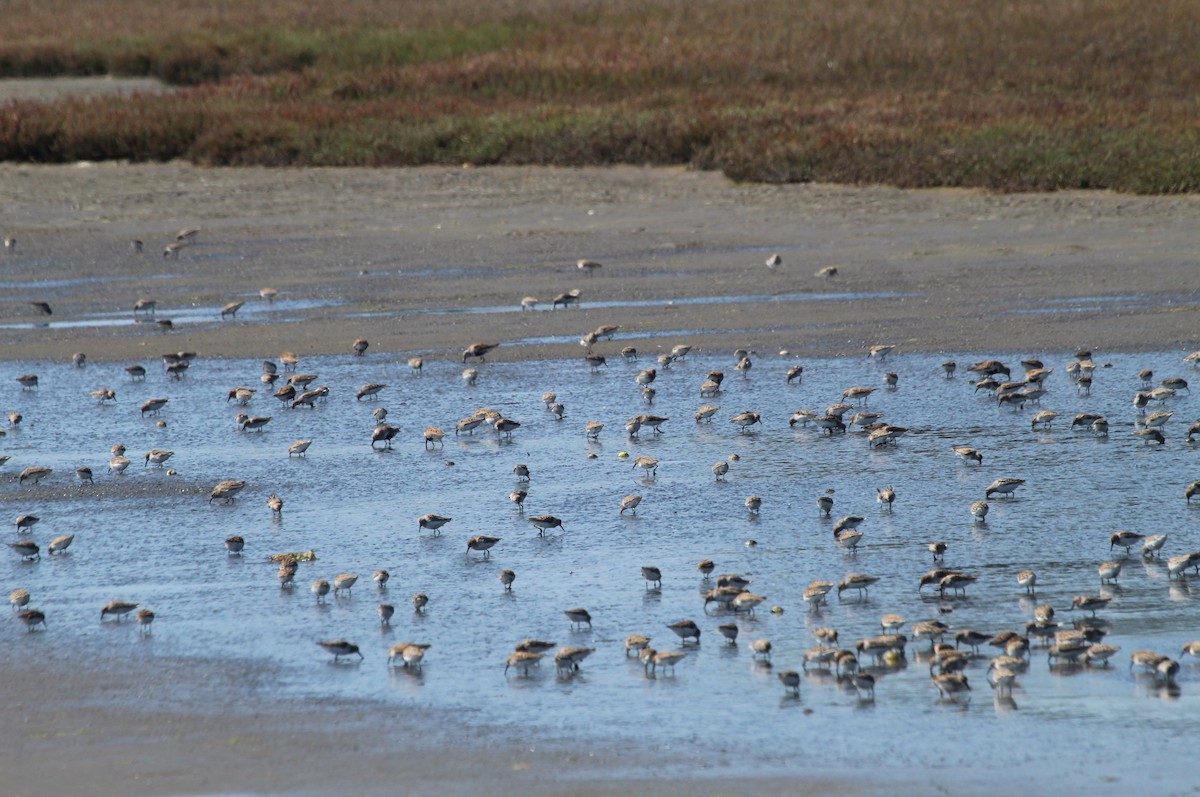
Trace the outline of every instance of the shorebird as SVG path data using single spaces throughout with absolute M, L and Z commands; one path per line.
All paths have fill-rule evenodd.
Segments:
M 761 415 L 755 412 L 745 411 L 730 418 L 729 421 L 739 427 L 739 432 L 744 432 L 753 425 L 761 423 Z
M 380 625 L 390 625 L 390 621 L 395 612 L 395 608 L 392 604 L 382 603 L 377 606 L 376 611 L 380 619 Z
M 17 516 L 15 521 L 16 529 L 18 534 L 28 531 L 40 521 L 40 517 L 27 513 Z
M 280 589 L 290 588 L 294 586 L 294 578 L 298 570 L 298 563 L 296 558 L 288 557 L 280 561 L 280 566 L 277 572 L 277 576 L 280 582 Z
M 840 599 L 841 593 L 846 590 L 854 590 L 858 592 L 860 596 L 864 596 L 869 595 L 869 586 L 879 581 L 879 577 L 875 577 L 856 573 L 847 575 L 838 585 L 837 590 Z
M 834 503 L 834 499 L 829 495 L 821 495 L 816 499 L 816 503 L 820 512 L 826 517 L 831 517 L 831 513 Z
M 1085 595 L 1077 595 L 1072 600 L 1072 608 L 1084 611 L 1090 611 L 1094 618 L 1097 611 L 1106 607 L 1112 599 L 1108 597 Z
M 410 599 L 416 613 L 420 613 L 423 614 L 428 603 L 429 599 L 427 595 L 423 593 L 418 593 L 413 595 Z
M 45 615 L 42 611 L 34 609 L 25 609 L 17 613 L 17 618 L 26 625 L 27 631 L 31 632 L 35 630 L 36 626 L 41 625 L 44 631 L 48 629 L 45 620 Z
M 203 229 L 197 226 L 182 228 L 176 235 L 174 240 L 179 243 L 187 245 L 193 244 L 197 236 Z
M 110 473 L 114 472 L 119 475 L 123 473 L 130 465 L 130 460 L 123 456 L 116 456 L 111 458 L 109 464 L 109 471 Z
M 769 640 L 765 639 L 756 639 L 751 642 L 749 646 L 755 659 L 761 657 L 766 660 L 770 659 L 773 646 Z
M 112 600 L 100 609 L 100 618 L 102 622 L 110 614 L 116 617 L 119 621 L 125 615 L 139 607 L 139 604 L 117 600 Z
M 1011 497 L 1015 490 L 1025 483 L 1025 480 L 1013 478 L 999 478 L 992 482 L 985 490 L 985 498 L 990 498 L 993 493 L 1010 496 Z
M 894 488 L 889 486 L 881 490 L 877 488 L 877 501 L 883 511 L 892 511 L 892 506 L 896 498 Z
M 952 446 L 952 450 L 965 464 L 973 461 L 981 466 L 983 457 L 982 453 L 975 449 L 967 446 Z
M 1142 419 L 1141 423 L 1146 428 L 1156 428 L 1165 425 L 1168 420 L 1174 415 L 1174 411 L 1164 411 L 1151 414 Z
M 423 435 L 425 448 L 428 449 L 432 446 L 436 445 L 440 445 L 444 446 L 444 441 L 445 433 L 440 427 L 434 426 L 429 426 L 424 430 Z
M 538 664 L 543 657 L 543 653 L 536 653 L 528 651 L 517 651 L 510 654 L 506 660 L 505 673 L 506 677 L 510 668 L 521 670 L 523 676 L 527 677 L 529 674 L 529 668 Z
M 360 401 L 364 398 L 370 396 L 376 396 L 388 385 L 379 383 L 368 383 L 361 386 L 356 392 L 356 400 Z
M 501 571 L 500 570 L 499 579 L 506 591 L 512 592 L 512 585 L 515 580 L 516 576 L 515 572 L 510 569 L 505 569 Z
M 462 352 L 462 361 L 465 363 L 468 357 L 476 358 L 483 363 L 487 354 L 499 346 L 499 343 L 472 343 Z
M 370 344 L 368 340 L 364 338 L 357 338 L 352 344 L 352 349 L 355 353 L 355 356 L 364 356 Z
M 805 651 L 802 658 L 802 669 L 806 672 L 809 665 L 822 669 L 827 669 L 832 665 L 836 663 L 842 651 L 835 646 L 836 641 L 832 644 L 820 644 L 812 647 Z
M 513 431 L 522 426 L 520 422 L 510 419 L 498 416 L 492 424 L 498 435 L 504 435 L 506 439 L 511 439 Z
M 952 572 L 943 576 L 938 582 L 939 592 L 943 594 L 948 590 L 954 593 L 960 593 L 965 595 L 965 589 L 968 585 L 976 582 L 977 577 L 972 575 L 956 572 Z
M 236 417 L 242 431 L 253 430 L 257 430 L 261 433 L 266 425 L 272 420 L 272 416 L 250 416 L 242 412 Z
M 169 459 L 173 456 L 174 452 L 169 450 L 157 449 L 152 449 L 146 453 L 144 468 L 152 464 L 160 467 Z
M 244 301 L 232 301 L 221 307 L 220 316 L 223 320 L 227 316 L 235 319 L 237 312 L 245 305 Z
M 865 517 L 849 515 L 841 518 L 836 522 L 833 528 L 835 535 L 840 532 L 847 530 L 854 530 L 865 521 Z
M 43 467 L 31 466 L 21 471 L 18 477 L 18 481 L 19 485 L 23 485 L 27 482 L 34 485 L 38 484 L 41 480 L 48 476 L 52 473 L 52 469 Z
M 524 296 L 520 302 L 521 310 L 524 311 L 528 310 L 533 311 L 540 302 L 540 301 L 537 297 L 529 296 Z
M 938 689 L 939 695 L 943 698 L 954 700 L 956 696 L 970 691 L 968 677 L 960 673 L 953 672 L 940 674 L 932 677 L 932 683 Z
M 396 427 L 385 424 L 380 424 L 375 427 L 371 436 L 371 447 L 375 451 L 377 442 L 384 442 L 384 450 L 390 450 L 392 447 L 392 442 L 400 430 Z
M 1141 552 L 1142 557 L 1153 557 L 1159 555 L 1168 538 L 1168 534 L 1155 534 L 1153 535 L 1148 535 L 1143 541 Z
M 423 370 L 424 361 L 422 357 L 418 356 L 408 358 L 407 364 L 411 372 L 420 374 Z
M 1103 563 L 1098 567 L 1101 583 L 1112 582 L 1117 580 L 1122 569 L 1123 563 L 1121 562 L 1112 561 Z
M 581 662 L 594 652 L 595 648 L 572 646 L 566 646 L 557 651 L 554 656 L 556 671 L 560 673 L 573 673 L 579 670 Z
M 701 630 L 695 622 L 691 620 L 681 620 L 667 625 L 680 639 L 682 644 L 687 644 L 689 639 L 694 640 L 696 644 L 700 644 Z
M 317 579 L 311 584 L 310 589 L 316 598 L 318 604 L 325 602 L 327 596 L 331 589 L 330 581 L 323 579 Z
M 625 641 L 624 646 L 626 658 L 631 653 L 638 654 L 649 646 L 650 638 L 642 634 L 635 633 L 628 636 Z
M 210 503 L 216 499 L 222 499 L 224 503 L 229 503 L 233 501 L 237 494 L 247 486 L 247 482 L 235 480 L 224 480 L 215 485 L 210 492 Z
M 642 579 L 646 580 L 646 583 L 652 583 L 656 587 L 662 587 L 662 571 L 649 565 L 642 566 Z
M 363 656 L 358 645 L 353 644 L 342 639 L 334 639 L 336 640 L 318 641 L 317 643 L 320 647 L 330 654 L 334 655 L 334 662 L 339 663 L 341 656 L 358 655 L 363 660 Z
M 15 589 L 10 595 L 10 603 L 14 611 L 27 606 L 30 601 L 30 594 L 28 590 L 24 589 Z
M 459 433 L 471 433 L 486 420 L 483 416 L 473 416 L 464 418 L 457 422 L 455 426 L 456 437 Z
M 931 553 L 935 562 L 944 558 L 944 554 L 948 548 L 948 544 L 942 541 L 927 544 L 927 548 Z
M 1121 547 L 1125 549 L 1127 556 L 1132 546 L 1143 540 L 1145 536 L 1135 532 L 1124 530 L 1119 530 L 1110 535 L 1110 551 L 1116 547 Z
M 626 511 L 630 511 L 632 514 L 636 514 L 636 509 L 643 499 L 640 495 L 627 495 L 620 502 L 620 514 L 624 514 Z
M 879 360 L 881 361 L 885 359 L 887 355 L 895 349 L 897 345 L 876 345 L 868 347 L 868 358 Z
M 827 595 L 835 586 L 832 582 L 821 580 L 814 580 L 807 586 L 802 595 L 803 600 L 810 605 L 813 611 L 817 610 L 819 606 L 826 603 Z
M 557 295 L 552 299 L 552 311 L 561 305 L 564 309 L 568 308 L 572 305 L 578 306 L 582 292 L 578 289 L 574 289 Z
M 669 356 L 672 361 L 681 360 L 685 359 L 692 349 L 694 347 L 689 344 L 678 344 L 673 346 L 670 351 Z M 596 333 L 600 333 L 598 329 Z
M 651 476 L 656 476 L 657 469 L 659 462 L 656 458 L 645 456 L 638 456 L 633 463 L 633 469 L 640 468 L 645 471 L 649 471 Z
M 730 605 L 730 606 L 735 613 L 739 613 L 744 612 L 753 617 L 755 608 L 766 600 L 765 597 L 743 590 L 735 596 Z
M 518 481 L 530 481 L 530 471 L 527 465 L 523 463 L 519 463 L 513 467 L 511 472 L 515 475 Z
M 509 493 L 508 500 L 523 508 L 523 504 L 528 494 L 526 490 L 518 489 Z
M 439 529 L 443 526 L 452 521 L 452 518 L 430 513 L 418 518 L 418 529 L 428 529 L 432 531 L 436 534 L 440 534 Z
M 585 624 L 591 629 L 592 625 L 590 612 L 583 608 L 573 608 L 564 611 L 564 613 L 575 627 L 580 628 Z
M 539 654 L 547 652 L 557 646 L 556 642 L 541 640 L 531 638 L 524 640 L 516 645 L 515 650 L 518 652 L 530 652 Z
M 485 558 L 490 557 L 490 548 L 500 542 L 502 538 L 478 535 L 470 538 L 467 542 L 467 552 L 474 550 L 483 552 Z
M 966 370 L 971 372 L 987 376 L 1002 374 L 1009 376 L 1011 372 L 1009 368 L 1001 362 L 997 360 L 986 360 L 975 363 Z
M 69 548 L 75 538 L 74 534 L 58 536 L 52 539 L 48 546 L 48 554 L 52 555 L 63 552 Z
M 1034 594 L 1037 580 L 1036 572 L 1029 570 L 1022 570 L 1017 573 L 1016 578 L 1018 585 L 1024 588 L 1028 594 Z
M 1132 434 L 1141 438 L 1145 444 L 1150 445 L 1156 444 L 1161 445 L 1165 445 L 1165 436 L 1158 429 L 1140 429 L 1132 431 Z
M 157 415 L 162 408 L 170 401 L 166 398 L 153 398 L 144 402 L 141 406 L 141 415 L 144 416 L 147 414 Z
M 227 402 L 232 400 L 240 406 L 244 406 L 252 399 L 256 392 L 253 388 L 236 387 L 228 392 L 227 397 Z
M 1163 657 L 1155 666 L 1154 677 L 1156 682 L 1166 684 L 1173 683 L 1175 678 L 1180 670 L 1180 666 L 1178 662 L 1167 657 Z
M 840 523 L 834 526 L 833 535 L 836 544 L 854 551 L 863 538 L 863 533 L 852 528 L 844 527 L 840 527 Z
M 359 578 L 357 574 L 342 573 L 337 575 L 332 582 L 333 588 L 333 593 L 336 599 L 339 592 L 344 591 L 352 595 L 352 588 Z
M 229 554 L 240 555 L 244 547 L 244 539 L 238 535 L 227 537 L 224 543 Z
M 394 665 L 395 661 L 399 660 L 406 669 L 420 669 L 425 653 L 431 646 L 430 644 L 420 643 L 400 642 L 390 647 L 388 652 L 387 663 L 389 667 Z
M 945 634 L 949 632 L 949 626 L 942 622 L 937 620 L 929 620 L 916 623 L 912 628 L 913 639 L 929 639 L 931 642 L 931 650 L 934 642 L 943 638 Z
M 716 481 L 723 481 L 725 476 L 729 470 L 729 465 L 727 461 L 723 460 L 712 465 L 711 469 Z
M 970 511 L 974 518 L 975 522 L 985 522 L 990 507 L 986 501 L 978 500 L 973 502 L 970 508 Z
M 551 515 L 540 515 L 528 518 L 528 522 L 532 524 L 539 529 L 539 536 L 544 536 L 549 529 L 557 527 L 564 531 L 561 519 Z
M 13 551 L 20 555 L 23 560 L 40 560 L 40 547 L 34 542 L 24 540 L 7 544 Z

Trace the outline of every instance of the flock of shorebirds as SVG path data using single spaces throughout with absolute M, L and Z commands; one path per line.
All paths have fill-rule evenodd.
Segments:
M 865 700 L 875 699 L 876 678 L 904 662 L 908 649 L 923 641 L 930 647 L 916 654 L 929 662 L 931 684 L 945 700 L 962 700 L 972 689 L 965 671 L 976 662 L 981 645 L 999 650 L 986 669 L 988 681 L 999 694 L 1010 694 L 1039 645 L 1053 665 L 1104 666 L 1122 649 L 1105 641 L 1110 627 L 1098 614 L 1112 598 L 1096 594 L 1079 594 L 1070 605 L 1080 619 L 1066 625 L 1050 604 L 1039 604 L 1023 627 L 985 633 L 969 628 L 955 628 L 940 618 L 913 622 L 893 612 L 881 616 L 880 633 L 841 647 L 836 627 L 814 628 L 814 645 L 803 654 L 801 670 L 776 671 L 786 691 L 798 695 L 804 669 L 815 668 L 832 673 Z M 811 427 L 826 435 L 863 434 L 870 449 L 896 445 L 909 429 L 887 423 L 867 406 L 875 390 L 899 390 L 900 374 L 887 370 L 877 386 L 850 386 L 824 411 L 798 410 L 789 417 L 789 427 Z M 259 387 L 236 386 L 228 390 L 225 401 L 247 408 L 265 386 L 285 411 L 316 407 L 330 396 L 329 386 L 314 386 L 320 376 L 298 370 L 300 357 L 288 352 L 264 363 Z M 974 392 L 988 392 L 1002 408 L 1039 404 L 1054 369 L 1037 359 L 1021 360 L 1017 378 L 1001 360 L 985 360 L 969 365 Z M 715 575 L 716 565 L 706 558 L 697 565 L 705 587 L 703 611 L 712 606 L 729 620 L 716 627 L 726 644 L 739 644 L 739 617 L 750 616 L 768 599 L 750 590 L 750 578 L 734 573 Z M 1182 376 L 1160 380 L 1143 370 L 1141 387 L 1132 398 L 1139 419 L 1132 433 L 1149 445 L 1162 445 L 1172 411 L 1161 408 L 1189 390 Z M 650 636 L 634 632 L 624 642 L 624 655 L 638 657 L 648 678 L 671 672 L 680 661 L 699 648 L 703 627 L 687 618 L 666 626 L 679 647 L 656 649 Z M 505 676 L 530 677 L 550 651 L 559 677 L 573 677 L 596 648 L 530 638 L 520 642 L 504 661 Z M 653 413 L 657 377 L 688 356 L 690 346 L 680 345 L 656 356 L 656 367 L 638 368 L 633 383 L 647 409 L 622 423 L 623 435 L 661 434 L 669 418 Z M 1101 584 L 1117 581 L 1135 546 L 1143 559 L 1158 560 L 1169 540 L 1165 534 L 1144 535 L 1122 530 L 1110 534 L 1110 549 L 1125 555 L 1097 565 Z M 926 545 L 936 567 L 918 578 L 918 590 L 937 590 L 948 608 L 976 582 L 977 575 L 942 566 L 948 543 L 931 539 Z M 881 576 L 851 573 L 838 582 L 813 580 L 799 597 L 818 613 L 832 594 L 866 596 Z M 832 522 L 833 543 L 851 555 L 864 541 L 863 516 L 847 515 L 833 521 L 834 496 L 826 492 L 815 499 L 818 511 Z M 489 427 L 496 435 L 511 438 L 522 423 L 483 407 L 453 424 L 453 435 L 469 435 Z M 1139 649 L 1130 653 L 1130 666 L 1146 669 L 1158 683 L 1173 684 L 1181 666 L 1175 657 Z M 1026 482 L 1019 477 L 996 478 L 968 508 L 975 521 L 985 522 L 994 497 L 1011 498 Z M 1097 367 L 1089 352 L 1080 350 L 1064 370 L 1071 390 L 1088 396 Z M 400 642 L 387 649 L 387 664 L 419 671 L 431 645 L 423 642 Z M 15 520 L 18 540 L 7 545 L 24 560 L 38 561 L 43 549 L 29 537 L 40 518 L 24 513 Z M 17 618 L 31 631 L 47 630 L 46 613 L 31 606 L 31 591 L 19 587 L 9 597 Z M 100 608 L 101 621 L 133 615 L 142 633 L 150 633 L 155 614 L 133 602 L 114 600 Z M 620 327 L 606 324 L 581 336 L 585 365 L 594 371 L 609 365 L 594 347 L 613 338 Z M 345 573 L 313 581 L 310 588 L 317 602 L 351 592 L 360 576 Z M 390 449 L 401 433 L 380 405 L 368 440 L 372 449 Z M 317 558 L 312 551 L 276 555 L 280 588 L 293 589 L 300 563 Z M 1168 579 L 1183 579 L 1200 571 L 1200 550 L 1166 558 Z M 182 351 L 162 357 L 167 377 L 182 380 L 197 355 Z M 235 502 L 248 483 L 233 479 L 221 481 L 210 490 L 209 502 Z M 344 657 L 364 658 L 359 646 L 342 638 L 317 642 L 338 663 Z M 1107 436 L 1110 423 L 1095 413 L 1081 413 L 1071 418 L 1071 428 Z M 761 413 L 747 410 L 726 417 L 739 434 L 751 434 L 764 423 Z M 725 373 L 712 369 L 697 386 L 701 401 L 722 395 Z M 502 538 L 477 534 L 466 541 L 466 553 L 487 557 Z M 264 431 L 273 418 L 237 410 L 236 423 L 243 432 Z M 981 467 L 988 452 L 958 444 L 949 451 L 967 467 Z M 498 343 L 473 343 L 461 351 L 461 363 L 483 363 Z M 31 465 L 18 473 L 18 491 L 52 476 L 52 469 Z M 526 518 L 540 536 L 565 527 L 562 518 L 546 514 Z M 1014 573 L 1015 591 L 1035 597 L 1039 578 L 1032 569 Z M 453 518 L 429 512 L 417 519 L 418 530 L 438 534 Z M 652 484 L 660 464 L 655 457 L 632 457 L 631 467 Z M 118 476 L 132 464 L 123 445 L 115 445 L 107 469 Z M 583 606 L 563 610 L 573 628 L 591 627 L 592 615 Z M 165 468 L 175 452 L 156 448 L 144 453 L 145 466 Z M 425 448 L 442 446 L 448 432 L 431 424 L 421 435 Z M 773 645 L 760 637 L 748 643 L 755 658 L 769 665 Z M 695 424 L 712 424 L 721 406 L 704 402 L 694 413 Z M 140 415 L 155 417 L 170 404 L 164 397 L 148 399 L 139 406 Z M 880 512 L 891 512 L 898 490 L 889 486 L 876 489 Z M 46 548 L 47 555 L 67 555 L 75 535 L 55 537 Z M 554 392 L 542 395 L 545 411 L 561 421 L 566 410 Z M 1040 409 L 1031 418 L 1032 429 L 1050 429 L 1059 413 Z M 377 398 L 388 385 L 369 382 L 354 392 L 357 401 Z M 647 564 L 640 573 L 648 589 L 661 589 L 662 571 Z M 200 231 L 189 227 L 163 253 L 172 257 Z M 753 367 L 750 351 L 736 350 L 732 368 L 744 374 Z M 619 513 L 636 513 L 643 496 L 634 494 L 620 500 Z M 723 480 L 737 456 L 711 464 L 712 478 Z M 789 383 L 803 382 L 804 366 L 792 365 L 779 375 Z M 90 394 L 97 403 L 115 402 L 116 390 L 102 386 Z M 233 535 L 224 541 L 228 555 L 242 555 L 245 539 Z M 607 424 L 589 419 L 582 430 L 589 439 L 599 438 Z M 305 456 L 313 440 L 301 439 L 289 445 L 288 456 Z M 895 346 L 867 347 L 867 356 L 883 363 Z M 397 609 L 389 602 L 376 607 L 380 623 L 387 625 Z M 371 577 L 381 595 L 388 587 L 389 573 L 379 568 Z M 38 389 L 38 375 L 26 373 L 16 380 L 24 391 Z M 498 573 L 503 590 L 511 590 L 518 574 L 507 568 Z M 139 364 L 125 368 L 129 380 L 145 380 L 147 369 Z M 414 611 L 423 613 L 430 597 L 421 592 L 410 597 Z M 520 463 L 511 469 L 518 484 L 530 480 L 529 467 Z M 743 503 L 750 514 L 760 513 L 762 498 L 751 494 Z M 360 338 L 349 346 L 355 357 L 365 356 L 370 343 Z M 75 470 L 79 483 L 93 483 L 93 470 L 85 465 Z M 521 508 L 528 493 L 518 485 L 507 498 Z M 1180 654 L 1200 658 L 1200 641 L 1187 642 Z M 461 376 L 469 386 L 478 382 L 479 368 L 467 367 Z M 143 299 L 134 305 L 134 313 L 154 312 L 155 302 Z M 283 500 L 273 493 L 266 501 L 271 512 L 282 513 Z M 425 366 L 423 357 L 410 357 L 406 366 L 416 374 Z M 620 357 L 631 363 L 640 359 L 635 348 L 625 346 Z M 1184 487 L 1186 501 L 1200 494 L 1199 480 Z M 580 261 L 579 268 L 590 275 L 601 266 L 593 261 Z M 948 361 L 941 366 L 947 379 L 955 375 L 958 364 Z M 570 292 L 554 305 L 569 305 L 580 293 Z M 1187 429 L 1188 441 L 1200 433 L 1199 420 Z M 235 315 L 241 303 L 230 303 L 221 316 Z M 83 368 L 87 357 L 77 353 L 73 363 Z M 1200 366 L 1200 351 L 1184 359 Z M 264 290 L 263 299 L 272 300 L 276 292 Z

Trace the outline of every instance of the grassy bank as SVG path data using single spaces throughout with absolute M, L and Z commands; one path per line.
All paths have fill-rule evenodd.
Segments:
M 681 164 L 722 170 L 738 180 L 886 183 L 904 186 L 977 186 L 1006 191 L 1101 187 L 1148 193 L 1200 191 L 1200 6 L 1190 2 L 988 2 L 984 0 L 746 0 L 655 0 L 401 3 L 358 0 L 328 10 L 300 0 L 166 4 L 149 0 L 49 1 L 18 8 L 0 50 L 0 74 L 8 76 L 106 74 L 157 76 L 182 88 L 171 94 L 14 104 L 0 109 L 0 159 L 45 162 L 91 159 L 188 159 L 205 164 L 329 165 L 488 164 Z

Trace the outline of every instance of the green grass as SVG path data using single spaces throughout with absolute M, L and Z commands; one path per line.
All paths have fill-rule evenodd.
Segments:
M 487 4 L 351 0 L 334 10 L 292 0 L 256 3 L 44 0 L 11 17 L 12 29 L 0 45 L 0 76 L 109 74 L 158 77 L 181 88 L 172 94 L 12 104 L 0 109 L 0 159 L 41 162 L 108 159 L 151 160 L 182 158 L 209 165 L 648 164 L 718 169 L 739 181 L 819 181 L 907 186 L 972 186 L 1004 191 L 1103 188 L 1142 193 L 1196 192 L 1200 180 L 1200 4 L 1176 0 L 1147 5 L 1125 0 L 1078 2 L 954 0 L 744 0 L 497 1 Z

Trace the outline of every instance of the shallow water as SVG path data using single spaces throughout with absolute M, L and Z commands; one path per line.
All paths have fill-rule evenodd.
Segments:
M 1052 432 L 1030 431 L 1032 413 L 999 408 L 960 376 L 943 379 L 938 357 L 898 353 L 884 363 L 852 358 L 805 360 L 804 382 L 787 386 L 782 375 L 793 359 L 763 354 L 744 378 L 726 354 L 697 353 L 659 373 L 655 405 L 644 405 L 633 374 L 653 363 L 610 358 L 611 367 L 593 375 L 583 362 L 482 363 L 477 387 L 464 386 L 456 361 L 429 362 L 423 375 L 410 374 L 402 356 L 313 358 L 300 364 L 332 392 L 316 409 L 287 410 L 262 389 L 244 411 L 274 417 L 263 433 L 239 432 L 226 393 L 237 385 L 258 388 L 259 361 L 197 360 L 183 380 L 169 380 L 152 361 L 146 382 L 130 382 L 121 367 L 12 362 L 0 376 L 5 408 L 25 416 L 0 442 L 8 517 L 30 512 L 42 518 L 29 536 L 43 546 L 60 533 L 78 534 L 69 554 L 25 564 L 6 551 L 0 567 L 6 589 L 26 587 L 49 618 L 47 633 L 27 633 L 15 620 L 0 627 L 5 644 L 56 653 L 127 650 L 130 657 L 258 658 L 279 670 L 282 695 L 342 697 L 448 710 L 467 723 L 510 726 L 517 737 L 632 743 L 678 761 L 752 772 L 853 771 L 866 759 L 945 772 L 1076 772 L 1096 789 L 1122 791 L 1133 777 L 1177 789 L 1188 785 L 1186 739 L 1200 731 L 1200 671 L 1187 659 L 1174 689 L 1129 671 L 1129 652 L 1144 647 L 1176 657 L 1183 642 L 1199 637 L 1196 596 L 1188 581 L 1168 581 L 1164 564 L 1130 556 L 1118 585 L 1100 587 L 1096 565 L 1111 558 L 1107 536 L 1116 529 L 1170 534 L 1166 557 L 1200 548 L 1200 503 L 1186 504 L 1182 488 L 1197 477 L 1196 450 L 1183 436 L 1197 412 L 1187 393 L 1171 402 L 1166 446 L 1151 449 L 1132 436 L 1137 370 L 1150 366 L 1160 377 L 1192 375 L 1180 352 L 1101 356 L 1091 397 L 1078 395 L 1064 373 L 1067 352 L 1042 353 L 1055 370 L 1042 406 L 1062 413 Z M 993 698 L 982 657 L 966 671 L 975 691 L 964 706 L 938 700 L 919 645 L 910 645 L 906 666 L 878 670 L 877 700 L 866 703 L 826 673 L 809 671 L 798 699 L 787 697 L 772 672 L 799 667 L 815 626 L 835 625 L 845 647 L 876 633 L 885 611 L 991 632 L 1022 626 L 1040 602 L 1052 603 L 1066 623 L 1072 595 L 1099 593 L 1115 598 L 1102 615 L 1120 652 L 1108 668 L 1049 668 L 1039 647 L 1011 700 Z M 893 447 L 870 450 L 862 433 L 828 438 L 786 422 L 797 407 L 819 411 L 852 385 L 880 386 L 885 370 L 899 373 L 900 389 L 873 393 L 868 408 L 912 430 Z M 701 558 L 715 559 L 718 573 L 744 573 L 767 600 L 754 617 L 739 616 L 742 645 L 724 646 L 716 628 L 734 615 L 703 609 Z M 649 633 L 660 650 L 679 647 L 666 624 L 686 617 L 701 624 L 703 640 L 671 675 L 649 678 L 621 649 L 627 633 Z M 505 655 L 526 636 L 597 648 L 574 677 L 556 677 L 550 657 L 528 678 L 503 674 Z M 808 612 L 800 594 L 811 579 L 837 580 L 853 571 L 882 577 L 866 599 L 832 600 L 818 615 Z M 980 576 L 964 598 L 940 600 L 916 580 L 933 566 L 926 542 L 949 542 L 946 566 Z M 839 550 L 813 501 L 834 489 L 834 515 L 863 514 L 865 539 L 855 555 Z M 483 405 L 523 423 L 509 442 L 487 433 L 454 437 L 453 423 Z M 151 636 L 140 639 L 134 623 L 98 622 L 99 606 L 114 598 L 136 601 L 158 613 Z M 975 524 L 967 509 L 991 480 L 1005 475 L 1027 480 L 1014 499 L 993 498 L 986 524 Z M 386 668 L 386 649 L 400 639 L 432 643 L 422 674 Z M 280 590 L 269 554 L 312 548 L 320 559 L 300 566 L 294 590 Z M 352 595 L 318 606 L 307 586 L 345 571 L 361 575 Z M 402 432 L 393 452 L 371 452 L 372 410 L 382 405 Z M 314 641 L 339 636 L 361 645 L 366 661 L 335 666 Z M 660 435 L 624 436 L 623 421 L 646 410 L 671 418 Z M 1108 439 L 1070 430 L 1070 416 L 1086 410 L 1104 413 L 1113 425 Z M 507 500 L 518 461 L 533 471 L 524 513 Z M 212 484 L 234 477 L 250 486 L 228 506 L 207 500 Z M 126 443 L 133 463 L 123 476 L 105 474 L 109 446 Z M 722 395 L 701 401 L 696 390 L 711 367 L 727 372 Z M 562 516 L 566 530 L 540 538 L 525 517 L 545 513 Z M 763 413 L 762 430 L 742 435 L 726 418 L 747 408 Z M 18 487 L 14 475 L 30 464 L 56 469 L 42 485 Z M 439 536 L 417 530 L 416 517 L 430 511 L 454 517 Z M 150 448 L 172 449 L 175 476 L 141 462 Z M 151 396 L 169 397 L 161 429 L 137 407 Z M 488 558 L 463 550 L 476 533 L 503 537 Z M 578 605 L 590 609 L 594 627 L 574 632 L 561 611 Z M 965 443 L 984 451 L 983 467 L 964 466 L 948 449 Z M 1039 573 L 1037 600 L 1025 597 L 1013 576 L 1027 567 Z M 425 450 L 420 433 L 429 424 L 451 432 L 443 449 Z M 770 638 L 774 668 L 754 661 L 746 642 Z M 555 422 L 539 398 L 550 388 L 567 407 L 567 419 Z M 642 453 L 660 459 L 657 479 L 644 479 L 630 464 Z M 117 389 L 117 406 L 96 407 L 87 393 L 102 384 Z M 388 382 L 378 401 L 355 401 L 353 391 L 365 382 Z M 890 484 L 898 491 L 893 513 L 879 511 L 874 490 Z M 691 416 L 703 402 L 722 406 L 712 425 L 696 425 Z M 662 568 L 662 589 L 648 589 L 638 570 L 644 564 Z M 247 539 L 243 557 L 227 556 L 222 541 L 233 533 Z M 392 625 L 381 629 L 374 607 L 385 600 L 397 606 Z M 608 424 L 599 442 L 586 441 L 582 425 L 593 418 Z M 714 482 L 709 466 L 737 453 L 725 482 Z M 41 375 L 39 391 L 21 390 L 12 379 L 28 371 Z M 83 464 L 95 469 L 95 486 L 78 487 L 72 470 Z M 288 457 L 287 446 L 298 437 L 315 441 L 305 458 Z M 644 496 L 636 516 L 617 514 L 622 496 Z M 414 614 L 407 599 L 418 591 L 430 595 L 426 614 Z M 749 515 L 742 502 L 751 493 L 764 497 L 761 516 Z M 369 579 L 376 567 L 393 574 L 383 593 Z M 503 567 L 517 572 L 509 595 L 496 577 Z M 287 502 L 278 518 L 264 504 L 273 492 Z

